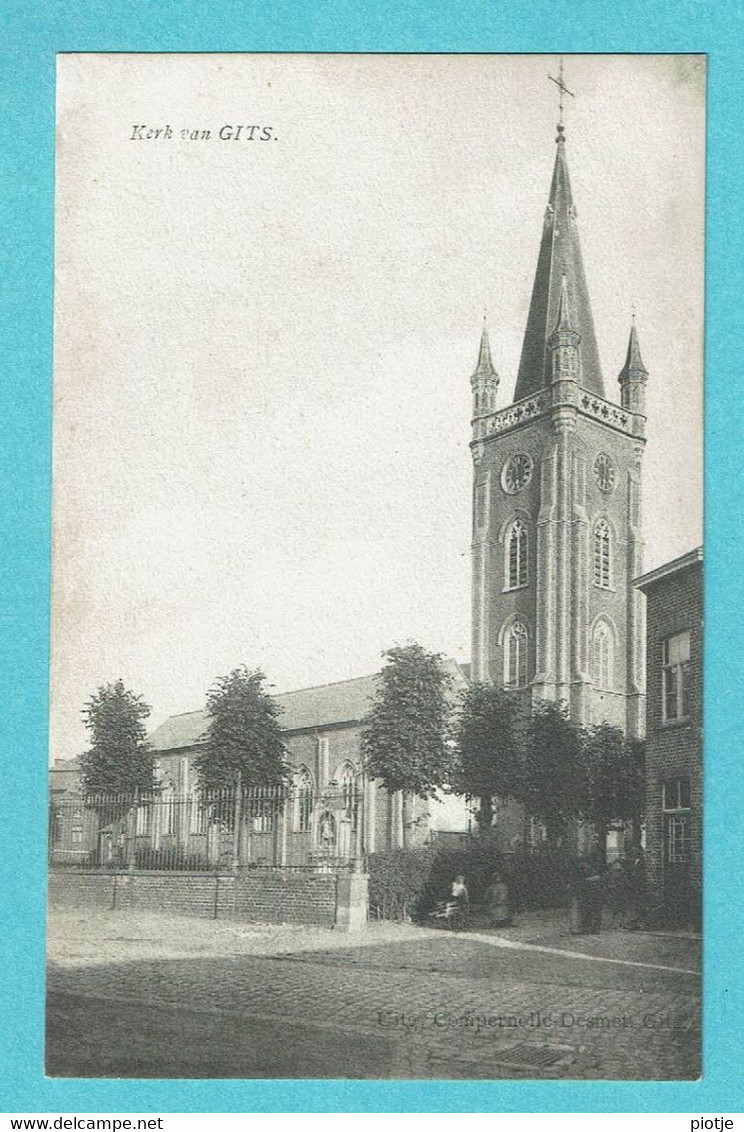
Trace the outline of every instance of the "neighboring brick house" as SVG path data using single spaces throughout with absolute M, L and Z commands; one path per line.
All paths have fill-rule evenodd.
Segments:
M 288 760 L 293 770 L 292 804 L 284 822 L 266 814 L 253 821 L 245 856 L 255 863 L 312 864 L 328 854 L 343 859 L 426 841 L 430 833 L 445 830 L 466 831 L 469 815 L 463 799 L 449 797 L 427 801 L 413 796 L 392 795 L 364 774 L 360 748 L 361 723 L 370 708 L 377 678 L 369 676 L 288 692 L 274 697 L 281 711 L 279 721 L 286 739 Z M 148 737 L 155 752 L 156 773 L 160 786 L 155 816 L 140 812 L 136 832 L 138 845 L 146 841 L 159 850 L 177 846 L 199 856 L 212 857 L 203 812 L 196 802 L 198 782 L 194 763 L 204 744 L 209 719 L 204 710 L 171 716 Z M 64 795 L 68 801 L 79 796 L 77 759 L 63 764 L 58 760 L 51 772 L 53 795 Z M 451 694 L 457 696 L 467 685 L 467 673 L 452 659 L 442 662 L 451 683 Z M 78 838 L 80 855 L 94 849 L 98 830 L 82 829 Z M 60 830 L 65 860 L 72 863 L 76 851 L 71 846 L 71 830 Z M 64 807 L 65 822 L 78 809 Z
M 646 874 L 649 905 L 670 922 L 694 921 L 699 917 L 702 880 L 702 680 L 703 594 L 702 548 L 697 549 L 638 578 L 636 584 L 647 598 Z
M 50 859 L 57 864 L 75 865 L 85 860 L 98 845 L 99 835 L 99 820 L 94 811 L 86 807 L 80 787 L 80 767 L 78 757 L 67 760 L 56 759 L 50 768 L 49 785 L 49 841 Z

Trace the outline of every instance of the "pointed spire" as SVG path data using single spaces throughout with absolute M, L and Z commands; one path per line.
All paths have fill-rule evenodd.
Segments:
M 618 379 L 621 391 L 621 403 L 623 407 L 636 415 L 636 421 L 641 431 L 643 430 L 643 422 L 641 418 L 645 417 L 645 389 L 648 377 L 648 373 L 641 356 L 635 320 L 635 312 L 633 312 L 631 327 L 625 363 Z
M 484 318 L 484 323 L 481 336 L 477 365 L 475 370 L 475 374 L 484 374 L 495 375 L 496 371 L 491 358 L 490 345 L 488 331 Z
M 500 380 L 491 358 L 489 337 L 484 313 L 484 322 L 480 342 L 477 366 L 470 379 L 473 398 L 473 418 L 476 431 L 476 437 L 480 436 L 478 419 L 488 415 L 495 410 L 498 388 Z
M 643 362 L 641 355 L 635 319 L 635 315 L 633 312 L 631 323 L 631 327 L 627 352 L 625 364 L 619 375 L 619 380 L 622 381 L 634 377 L 648 376 L 648 372 Z
M 580 334 L 578 381 L 586 389 L 604 398 L 604 386 L 581 250 L 566 155 L 565 133 L 561 122 L 558 128 L 557 147 L 548 203 L 515 390 L 515 400 L 520 400 L 551 384 L 552 369 L 549 344 L 550 336 L 558 321 L 561 296 L 565 280 L 566 304 L 571 310 L 572 329 Z

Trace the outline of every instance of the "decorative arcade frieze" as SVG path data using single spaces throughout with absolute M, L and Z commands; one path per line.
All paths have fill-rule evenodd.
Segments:
M 633 415 L 619 405 L 607 401 L 593 394 L 582 391 L 579 398 L 579 410 L 586 415 L 603 423 L 629 434 L 633 434 Z
M 547 391 L 543 391 L 513 404 L 487 417 L 484 422 L 486 436 L 501 433 L 511 428 L 536 418 L 546 411 L 550 406 L 550 399 Z
M 482 440 L 494 435 L 498 435 L 536 419 L 546 413 L 551 407 L 551 393 L 547 389 L 495 412 L 475 419 L 474 426 L 474 440 Z M 608 401 L 584 390 L 580 390 L 577 408 L 584 415 L 625 433 L 630 435 L 634 434 L 634 415 L 620 405 Z

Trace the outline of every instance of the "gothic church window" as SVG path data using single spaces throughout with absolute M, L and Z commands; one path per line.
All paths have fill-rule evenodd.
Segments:
M 608 524 L 605 520 L 601 520 L 595 525 L 594 532 L 594 584 L 601 588 L 610 589 L 612 584 L 611 579 L 611 532 Z
M 528 634 L 526 626 L 521 619 L 517 619 L 509 626 L 504 635 L 504 686 L 508 688 L 516 688 L 523 687 L 527 684 L 528 662 Z
M 341 808 L 344 820 L 349 821 L 352 832 L 356 832 L 358 817 L 359 801 L 357 787 L 357 775 L 353 766 L 349 763 L 345 763 L 337 777 L 341 793 Z
M 296 832 L 304 833 L 310 831 L 313 806 L 313 782 L 309 769 L 303 766 L 298 771 L 295 780 L 295 814 L 294 827 Z
M 136 836 L 146 836 L 150 834 L 151 830 L 151 820 L 152 810 L 150 805 L 142 805 L 137 808 L 136 815 L 136 826 L 135 828 Z
M 195 835 L 200 835 L 206 833 L 207 821 L 205 807 L 201 798 L 198 794 L 191 794 L 188 799 L 187 804 L 189 818 L 188 823 L 189 833 Z
M 171 780 L 166 785 L 161 795 L 163 819 L 162 824 L 163 832 L 168 835 L 175 835 L 177 831 L 177 805 L 175 787 Z
M 614 666 L 614 642 L 610 627 L 604 622 L 600 621 L 595 627 L 593 635 L 593 674 L 595 683 L 598 688 L 606 690 L 611 690 L 613 686 Z
M 521 519 L 516 519 L 509 528 L 506 539 L 506 580 L 506 589 L 520 588 L 528 584 L 528 531 Z

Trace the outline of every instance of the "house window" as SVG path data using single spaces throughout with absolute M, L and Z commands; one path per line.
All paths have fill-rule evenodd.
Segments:
M 506 589 L 513 589 L 525 586 L 528 581 L 528 531 L 521 519 L 516 519 L 509 529 L 506 541 Z
M 63 840 L 63 813 L 53 804 L 50 814 L 50 833 L 49 838 L 51 843 L 60 844 Z
M 690 860 L 690 823 L 689 814 L 676 814 L 667 817 L 666 826 L 666 856 L 669 864 L 684 864 Z
M 664 782 L 662 788 L 662 807 L 665 812 L 674 812 L 682 810 L 689 810 L 691 805 L 690 794 L 690 783 L 688 777 L 679 777 Z
M 599 587 L 607 589 L 611 588 L 611 535 L 608 523 L 604 520 L 600 520 L 596 525 L 594 531 L 594 584 Z
M 306 767 L 302 767 L 297 774 L 295 781 L 295 814 L 294 827 L 296 832 L 304 833 L 310 831 L 313 806 L 313 787 L 312 778 L 309 771 Z
M 529 819 L 528 838 L 528 843 L 531 850 L 535 850 L 547 841 L 547 828 L 544 823 L 534 816 L 531 815 Z
M 528 638 L 527 628 L 521 620 L 515 620 L 506 631 L 504 638 L 504 683 L 507 688 L 516 688 L 525 686 L 527 682 L 527 660 Z
M 608 625 L 601 621 L 595 627 L 593 635 L 593 658 L 594 680 L 597 687 L 606 690 L 611 690 L 613 686 L 614 666 L 614 645 L 612 633 Z
M 685 719 L 689 716 L 689 681 L 690 635 L 689 631 L 684 631 L 666 639 L 662 647 L 662 722 L 668 722 Z
M 691 805 L 690 780 L 686 777 L 677 777 L 664 782 L 662 786 L 662 809 L 664 813 L 665 837 L 665 860 L 670 865 L 684 864 L 689 862 L 691 840 L 690 833 L 691 815 L 690 811 Z
M 662 783 L 662 808 L 664 812 L 665 834 L 665 856 L 668 864 L 684 864 L 690 860 L 690 810 L 691 802 L 689 777 L 678 777 Z

